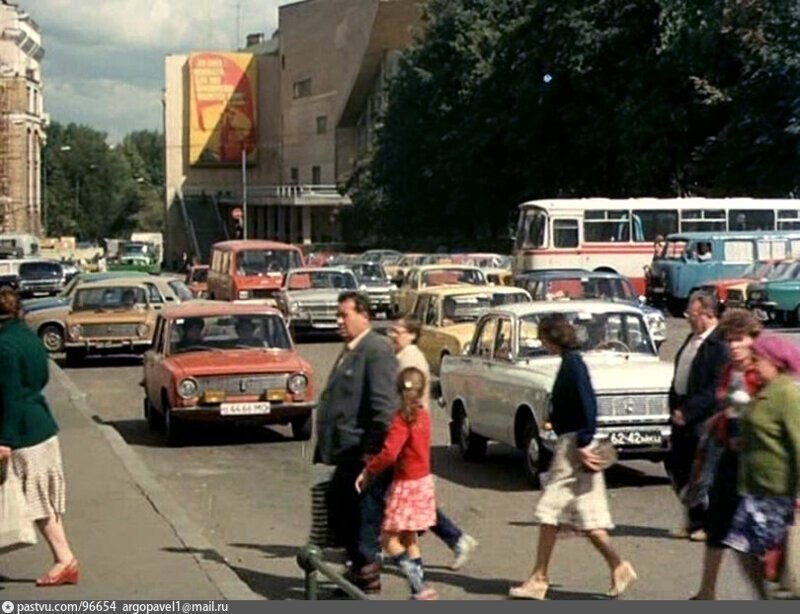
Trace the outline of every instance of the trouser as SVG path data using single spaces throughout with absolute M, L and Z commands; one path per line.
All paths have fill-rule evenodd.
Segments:
M 667 469 L 670 475 L 675 492 L 679 495 L 689 483 L 693 464 L 699 441 L 699 437 L 695 435 L 693 427 L 682 428 L 673 426 L 671 440 L 671 449 L 667 461 Z M 688 528 L 690 532 L 704 528 L 706 516 L 706 504 L 695 505 L 687 508 L 688 516 Z
M 361 494 L 355 490 L 355 480 L 364 468 L 363 463 L 350 463 L 337 466 L 332 476 L 327 499 L 331 525 L 340 543 L 344 546 L 355 570 L 376 562 L 377 555 L 380 551 L 380 536 L 384 510 L 386 493 L 392 479 L 391 471 L 385 472 L 375 478 Z
M 448 517 L 444 513 L 441 509 L 437 507 L 436 512 L 436 524 L 429 530 L 445 543 L 451 550 L 455 549 L 458 542 L 463 535 L 463 531 Z

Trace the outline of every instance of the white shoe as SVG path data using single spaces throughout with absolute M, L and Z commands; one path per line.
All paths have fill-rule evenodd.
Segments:
M 475 538 L 465 533 L 459 539 L 454 549 L 455 557 L 450 569 L 457 570 L 464 566 L 468 561 L 474 550 L 478 547 L 479 543 Z

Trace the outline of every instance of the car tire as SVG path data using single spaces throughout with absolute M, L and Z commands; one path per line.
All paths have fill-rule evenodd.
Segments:
M 53 353 L 61 352 L 64 348 L 65 339 L 64 336 L 64 332 L 59 326 L 51 324 L 43 327 L 39 332 L 39 337 L 48 352 Z
M 161 429 L 163 425 L 163 421 L 162 418 L 146 396 L 143 402 L 143 411 L 144 417 L 150 430 L 156 431 Z
M 162 402 L 164 426 L 164 433 L 167 446 L 172 447 L 181 447 L 185 442 L 185 426 L 180 420 L 175 418 L 170 407 L 166 397 Z
M 466 461 L 475 462 L 483 460 L 486 454 L 488 441 L 485 437 L 479 435 L 472 432 L 467 414 L 460 406 L 456 411 L 454 420 L 456 433 L 458 434 L 458 446 L 462 456 Z
M 311 439 L 313 428 L 313 412 L 309 412 L 308 416 L 293 419 L 291 422 L 291 426 L 293 437 L 296 441 L 307 441 Z
M 541 487 L 540 474 L 548 469 L 552 457 L 552 453 L 544 448 L 541 441 L 535 421 L 531 419 L 526 425 L 523 431 L 522 441 L 523 465 L 525 476 L 534 487 Z
M 76 368 L 80 366 L 86 356 L 86 351 L 80 348 L 67 348 L 65 352 L 65 363 L 68 368 Z

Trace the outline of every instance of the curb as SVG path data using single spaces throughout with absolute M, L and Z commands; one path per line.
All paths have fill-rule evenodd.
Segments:
M 138 455 L 127 443 L 115 428 L 95 422 L 96 414 L 88 403 L 86 396 L 60 367 L 51 359 L 52 372 L 59 384 L 68 389 L 70 401 L 101 432 L 109 446 L 122 463 L 138 487 L 154 508 L 168 523 L 182 544 L 192 555 L 197 564 L 226 600 L 266 600 L 263 596 L 255 592 L 235 573 L 216 549 L 203 535 L 198 525 L 191 520 L 180 505 L 156 479 Z

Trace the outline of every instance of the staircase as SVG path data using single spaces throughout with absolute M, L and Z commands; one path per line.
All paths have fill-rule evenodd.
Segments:
M 201 262 L 209 263 L 211 245 L 217 242 L 229 239 L 228 232 L 220 214 L 218 205 L 212 196 L 204 195 L 184 195 L 181 199 L 181 207 L 188 238 L 196 255 L 200 258 Z

